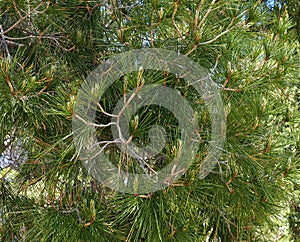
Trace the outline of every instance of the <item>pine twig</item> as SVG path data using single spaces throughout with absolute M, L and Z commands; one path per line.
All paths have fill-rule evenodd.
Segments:
M 28 17 L 30 16 L 30 13 L 28 13 L 24 16 L 20 15 L 20 17 L 18 21 L 14 23 L 14 24 L 4 31 L 3 30 L 2 34 L 5 34 L 9 32 L 19 25 L 21 23 Z M 35 12 L 40 13 L 44 13 L 45 11 L 50 5 L 50 1 L 48 1 L 47 4 L 46 9 L 42 10 L 44 11 L 38 11 L 38 9 L 45 3 L 43 2 L 42 2 L 36 6 L 33 10 Z
M 210 5 L 209 9 L 208 10 L 202 19 L 201 19 L 200 23 L 196 26 L 196 29 L 198 29 L 202 26 L 204 22 L 207 18 L 211 12 L 212 10 L 212 6 L 215 4 L 216 0 L 213 0 Z
M 229 186 L 230 184 L 237 175 L 237 173 L 234 173 L 232 177 L 226 182 L 226 186 L 230 193 L 233 194 L 235 193 L 233 189 Z
M 1 41 L 4 46 L 8 59 L 11 59 L 11 57 L 8 47 L 6 39 L 4 35 L 4 31 L 2 25 L 0 25 L 0 29 L 2 41 Z
M 194 24 L 194 28 L 193 30 L 195 33 L 198 27 L 199 15 L 199 14 L 203 6 L 205 0 L 201 0 L 201 1 L 198 5 L 196 12 Z
M 172 22 L 175 28 L 178 35 L 183 39 L 183 36 L 175 21 L 175 16 L 178 9 L 178 0 L 175 1 L 175 6 L 172 16 Z
M 84 224 L 83 219 L 81 217 L 79 209 L 77 207 L 71 210 L 67 210 L 61 211 L 63 214 L 67 214 L 71 213 L 76 212 L 78 219 L 78 220 L 80 224 Z

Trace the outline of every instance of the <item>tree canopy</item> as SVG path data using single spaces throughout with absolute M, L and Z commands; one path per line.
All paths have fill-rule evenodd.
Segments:
M 190 1 L 184 0 L 143 0 L 139 1 L 99 0 L 58 0 L 54 1 L 20 0 L 0 1 L 0 163 L 1 171 L 0 194 L 0 232 L 2 241 L 201 241 L 295 241 L 300 238 L 299 209 L 300 163 L 300 123 L 299 16 L 300 6 L 297 1 L 276 1 L 272 9 L 265 1 L 207 0 Z M 199 171 L 208 152 L 212 120 L 204 99 L 180 77 L 173 74 L 155 70 L 134 71 L 119 78 L 105 93 L 99 104 L 105 111 L 97 109 L 95 124 L 108 124 L 111 118 L 104 113 L 112 113 L 119 99 L 140 85 L 142 77 L 146 84 L 163 85 L 178 91 L 189 103 L 198 116 L 199 135 L 198 150 L 188 171 L 177 181 L 164 189 L 148 194 L 128 194 L 110 189 L 90 175 L 80 159 L 73 138 L 72 122 L 78 91 L 88 75 L 98 66 L 117 55 L 132 49 L 157 48 L 174 51 L 189 58 L 208 70 L 222 97 L 226 119 L 226 140 L 221 154 L 213 171 L 203 179 L 199 179 Z M 149 143 L 148 132 L 153 125 L 162 125 L 166 131 L 166 144 L 159 155 L 149 160 L 149 170 L 159 170 L 180 152 L 180 137 L 176 117 L 166 109 L 152 105 L 142 108 L 130 118 L 129 126 L 134 142 L 141 146 Z M 126 171 L 143 172 L 135 160 L 123 154 L 116 145 L 110 145 L 104 150 L 113 163 Z M 96 130 L 99 142 L 112 139 L 111 130 L 105 126 Z

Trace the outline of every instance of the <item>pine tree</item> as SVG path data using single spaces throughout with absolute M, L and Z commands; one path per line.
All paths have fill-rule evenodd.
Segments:
M 290 218 L 295 239 L 299 238 L 299 225 L 296 214 L 299 203 L 300 168 L 299 163 L 300 133 L 298 104 L 300 84 L 299 67 L 299 23 L 293 7 L 284 3 L 277 9 L 269 9 L 263 1 L 212 0 L 186 1 L 126 1 L 111 0 L 105 1 L 67 0 L 59 1 L 11 0 L 0 2 L 1 13 L 0 18 L 0 97 L 1 209 L 0 232 L 2 241 L 226 241 L 271 241 L 279 238 L 283 241 L 291 240 L 293 235 L 279 229 Z M 98 66 L 117 55 L 132 49 L 157 48 L 174 51 L 181 55 L 185 55 L 211 72 L 211 77 L 217 85 L 222 98 L 226 117 L 226 141 L 214 170 L 203 179 L 199 179 L 199 172 L 208 151 L 212 120 L 203 98 L 181 78 L 171 73 L 148 70 L 135 71 L 122 76 L 105 93 L 99 104 L 107 113 L 112 113 L 120 97 L 139 86 L 142 79 L 147 84 L 161 84 L 178 91 L 197 113 L 200 136 L 198 151 L 189 169 L 178 181 L 160 191 L 144 194 L 128 194 L 110 189 L 90 175 L 80 159 L 73 140 L 72 121 L 78 93 L 87 76 Z M 141 146 L 149 143 L 148 132 L 153 125 L 160 125 L 166 128 L 167 142 L 160 155 L 149 161 L 151 170 L 159 170 L 180 152 L 180 137 L 177 119 L 169 111 L 156 105 L 141 108 L 129 121 L 134 142 Z M 144 172 L 134 159 L 125 156 L 115 144 L 104 149 L 112 162 L 134 172 Z M 113 139 L 109 128 L 96 129 L 99 142 Z M 98 109 L 96 115 L 96 124 L 107 124 L 110 118 Z M 288 207 L 297 208 L 289 215 Z

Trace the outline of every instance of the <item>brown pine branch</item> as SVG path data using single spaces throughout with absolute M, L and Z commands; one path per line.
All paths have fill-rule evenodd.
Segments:
M 12 84 L 9 76 L 5 76 L 5 80 L 7 84 L 12 95 L 14 96 L 16 93 Z
M 175 16 L 178 9 L 178 0 L 176 0 L 175 3 L 174 12 L 173 10 L 172 18 L 172 22 L 175 28 L 178 35 L 183 39 L 183 36 L 175 21 Z
M 2 34 L 5 34 L 9 32 L 15 28 L 20 24 L 27 18 L 29 17 L 31 13 L 28 13 L 24 16 L 23 16 L 19 13 L 20 18 L 19 19 L 18 21 L 14 23 L 14 24 L 4 31 L 3 30 Z M 50 5 L 50 1 L 48 1 L 47 4 L 46 9 L 42 10 L 44 11 L 38 11 L 39 8 L 43 5 L 44 5 L 45 2 L 42 2 L 36 6 L 33 10 L 33 12 L 42 13 L 46 12 L 45 11 Z

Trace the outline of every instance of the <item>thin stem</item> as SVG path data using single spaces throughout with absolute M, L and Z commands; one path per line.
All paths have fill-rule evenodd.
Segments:
M 196 12 L 194 24 L 194 28 L 193 30 L 195 33 L 198 27 L 199 14 L 202 8 L 203 4 L 205 0 L 201 0 L 199 4 L 198 5 Z
M 181 38 L 183 39 L 183 36 L 175 21 L 175 16 L 178 9 L 178 0 L 175 2 L 175 6 L 172 16 L 172 22 L 176 30 L 176 31 Z
M 6 53 L 7 53 L 7 56 L 10 60 L 11 58 L 11 57 L 8 47 L 6 39 L 4 35 L 4 31 L 2 25 L 0 25 L 1 36 L 3 45 L 4 45 Z
M 114 125 L 118 125 L 114 122 L 111 122 L 107 124 L 97 124 L 89 122 L 88 122 L 78 115 L 76 113 L 75 117 L 77 118 L 85 124 L 89 126 L 98 127 L 105 128 L 103 127 L 108 127 Z
M 10 27 L 6 30 L 1 33 L 4 34 L 5 34 L 9 32 L 19 25 L 21 23 L 29 16 L 30 16 L 30 13 L 28 13 L 24 16 L 20 16 L 20 19 L 16 22 Z M 36 11 L 45 3 L 43 2 L 42 2 L 35 7 L 33 11 L 36 12 L 41 13 L 45 12 L 45 10 L 49 7 L 50 3 L 50 2 L 51 1 L 47 2 L 47 6 L 46 9 L 40 12 Z

